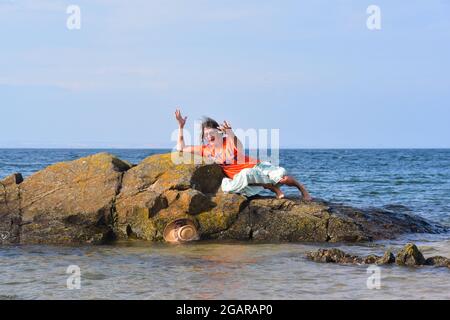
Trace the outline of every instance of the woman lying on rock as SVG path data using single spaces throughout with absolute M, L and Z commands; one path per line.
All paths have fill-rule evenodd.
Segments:
M 291 176 L 288 176 L 284 168 L 275 166 L 268 162 L 261 162 L 246 156 L 242 144 L 235 135 L 229 123 L 226 120 L 221 127 L 215 120 L 209 118 L 205 118 L 202 124 L 202 146 L 185 146 L 183 135 L 183 131 L 187 118 L 182 116 L 180 110 L 176 110 L 175 115 L 179 125 L 179 133 L 177 147 L 177 151 L 187 152 L 199 155 L 205 157 L 211 161 L 220 165 L 227 178 L 223 179 L 221 188 L 224 192 L 241 194 L 248 197 L 258 194 L 263 188 L 273 191 L 276 195 L 278 199 L 285 198 L 279 187 L 283 185 L 295 187 L 301 192 L 304 200 L 310 201 L 311 197 L 305 187 Z

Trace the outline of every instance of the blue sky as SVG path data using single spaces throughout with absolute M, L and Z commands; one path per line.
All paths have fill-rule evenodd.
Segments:
M 319 148 L 450 147 L 450 0 L 384 1 L 375 0 L 333 1 L 276 1 L 254 0 L 247 1 L 101 0 L 0 0 L 0 113 L 1 124 L 0 147 L 172 147 L 171 134 L 176 127 L 173 117 L 174 108 L 179 105 L 189 118 L 188 129 L 192 130 L 193 121 L 206 114 L 220 120 L 226 119 L 239 128 L 280 128 L 281 147 Z M 381 7 L 381 31 L 371 31 L 366 28 L 367 8 L 372 3 Z M 70 3 L 81 7 L 81 30 L 66 29 L 66 8 Z

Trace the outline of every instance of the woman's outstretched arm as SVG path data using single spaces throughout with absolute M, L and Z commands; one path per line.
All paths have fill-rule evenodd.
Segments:
M 184 127 L 186 123 L 187 119 L 187 117 L 182 118 L 181 111 L 178 109 L 176 109 L 175 114 L 176 119 L 179 125 L 178 134 L 177 147 L 177 151 L 182 151 L 185 149 L 185 145 L 183 133 Z
M 175 116 L 177 121 L 179 125 L 178 134 L 177 145 L 176 147 L 178 152 L 186 152 L 200 154 L 202 149 L 201 146 L 186 146 L 185 144 L 183 132 L 187 119 L 187 117 L 183 117 L 181 113 L 181 110 L 177 109 L 175 112 Z

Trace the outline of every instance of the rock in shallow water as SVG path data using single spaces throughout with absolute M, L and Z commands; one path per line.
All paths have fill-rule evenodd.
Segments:
M 0 181 L 0 232 L 12 234 L 3 243 L 100 243 L 117 239 L 140 239 L 152 241 L 161 241 L 164 228 L 171 221 L 181 218 L 190 218 L 197 226 L 202 239 L 306 242 L 356 242 L 395 238 L 401 234 L 414 232 L 423 233 L 438 233 L 446 230 L 442 227 L 434 224 L 418 216 L 386 209 L 369 209 L 363 210 L 319 200 L 312 202 L 304 202 L 299 199 L 278 199 L 263 197 L 248 199 L 239 195 L 221 193 L 220 186 L 223 175 L 219 165 L 201 163 L 203 159 L 193 158 L 198 164 L 180 164 L 179 153 L 150 156 L 135 167 L 109 154 L 102 153 L 73 161 L 56 164 L 34 174 L 23 182 L 15 176 Z
M 407 244 L 397 255 L 396 259 L 396 263 L 399 265 L 412 266 L 420 265 L 424 265 L 425 263 L 425 259 L 423 255 L 419 250 L 415 244 Z
M 395 263 L 400 266 L 421 266 L 425 265 L 439 267 L 450 267 L 450 259 L 438 256 L 425 259 L 420 251 L 415 244 L 409 244 L 405 245 L 396 256 L 390 251 L 386 251 L 383 257 L 381 257 L 374 255 L 370 255 L 366 257 L 353 256 L 341 250 L 335 248 L 331 249 L 320 249 L 317 251 L 307 253 L 306 257 L 315 262 L 345 264 L 367 264 L 386 265 Z
M 390 250 L 386 251 L 382 258 L 380 258 L 377 262 L 377 264 L 390 264 L 395 263 L 395 256 Z
M 308 253 L 307 256 L 310 260 L 317 262 L 328 263 L 351 264 L 360 264 L 363 260 L 359 257 L 350 255 L 338 249 L 334 248 L 332 249 L 320 249 L 317 251 Z
M 426 258 L 425 265 L 426 265 L 438 267 L 446 267 L 450 268 L 450 259 L 440 256 L 434 256 L 436 257 L 431 257 L 427 259 Z
M 317 262 L 326 263 L 349 264 L 375 264 L 380 265 L 391 264 L 395 262 L 395 256 L 389 251 L 386 252 L 383 257 L 372 255 L 365 257 L 353 256 L 344 252 L 344 251 L 334 248 L 332 249 L 319 249 L 318 251 L 312 252 L 307 253 L 307 258 L 313 261 Z

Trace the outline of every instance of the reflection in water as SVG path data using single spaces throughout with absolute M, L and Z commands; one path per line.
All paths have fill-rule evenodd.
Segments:
M 257 263 L 258 259 L 254 257 L 250 257 L 250 253 L 249 246 L 239 245 L 235 245 L 227 250 L 223 250 L 223 246 L 218 245 L 215 247 L 210 247 L 205 254 L 200 255 L 200 259 L 205 262 L 205 281 L 204 292 L 198 294 L 198 299 L 219 299 L 216 292 L 226 292 L 231 295 L 238 296 L 240 291 L 247 286 L 246 279 L 239 278 L 233 276 L 233 273 L 238 273 L 243 271 L 247 265 Z M 225 270 L 230 269 L 234 272 L 232 273 Z

